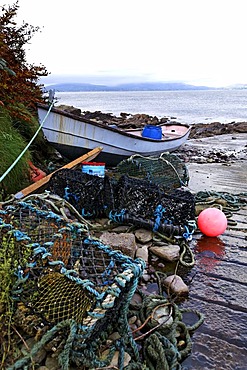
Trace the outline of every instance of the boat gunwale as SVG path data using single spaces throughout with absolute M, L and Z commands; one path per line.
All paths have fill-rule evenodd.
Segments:
M 96 122 L 86 118 L 65 111 L 52 106 L 51 111 L 52 112 L 75 120 L 81 122 L 88 123 L 94 126 L 110 131 L 126 136 L 137 139 L 138 140 L 152 142 L 163 142 L 179 140 L 190 133 L 191 127 L 189 124 L 185 124 L 177 122 L 171 122 L 165 123 L 161 125 L 157 125 L 157 127 L 178 126 L 186 127 L 187 129 L 184 134 L 180 135 L 178 135 L 175 137 L 166 137 L 158 140 L 156 139 L 145 137 L 139 136 L 125 131 L 118 128 L 110 127 L 99 122 Z M 49 106 L 45 104 L 39 103 L 37 103 L 37 108 L 43 109 L 47 111 L 49 110 Z

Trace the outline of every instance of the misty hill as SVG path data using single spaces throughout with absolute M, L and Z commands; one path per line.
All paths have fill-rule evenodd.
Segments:
M 65 83 L 53 84 L 45 87 L 48 89 L 54 89 L 60 92 L 75 92 L 82 91 L 80 92 L 99 91 L 163 91 L 186 90 L 204 90 L 213 89 L 205 86 L 196 86 L 183 83 L 174 83 L 152 82 L 147 83 L 133 83 L 119 84 L 114 86 L 106 85 L 100 85 L 85 83 Z

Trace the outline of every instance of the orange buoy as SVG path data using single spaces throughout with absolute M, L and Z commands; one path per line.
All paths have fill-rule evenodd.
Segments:
M 207 208 L 200 213 L 197 221 L 198 227 L 203 234 L 207 236 L 213 237 L 221 235 L 226 230 L 227 226 L 227 219 L 224 213 L 220 210 L 216 208 Z

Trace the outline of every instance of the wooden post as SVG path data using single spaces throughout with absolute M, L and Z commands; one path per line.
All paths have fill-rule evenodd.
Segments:
M 66 169 L 64 168 L 70 169 L 74 167 L 80 163 L 84 161 L 89 161 L 95 158 L 103 149 L 103 147 L 97 147 L 84 155 L 65 165 L 64 166 L 48 175 L 36 182 L 23 189 L 14 195 L 15 200 L 16 199 L 20 199 L 32 193 L 48 182 L 53 174 L 59 170 L 62 169 Z

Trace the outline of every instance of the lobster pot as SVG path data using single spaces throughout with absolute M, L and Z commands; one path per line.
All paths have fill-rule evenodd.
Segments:
M 88 218 L 98 216 L 102 216 L 106 214 L 114 207 L 114 201 L 113 188 L 109 178 L 106 176 L 102 177 L 91 175 L 87 173 L 83 173 L 79 170 L 62 169 L 53 174 L 49 182 L 48 190 L 57 195 L 58 195 L 66 200 L 83 216 Z
M 128 175 L 129 177 L 143 179 L 155 184 L 159 185 L 165 192 L 169 192 L 176 188 L 183 186 L 187 186 L 189 181 L 189 176 L 188 171 L 186 166 L 180 158 L 174 154 L 167 153 L 163 153 L 158 157 L 145 157 L 138 155 L 134 155 L 127 159 L 120 162 L 117 166 L 117 173 L 119 176 L 124 175 Z
M 117 351 L 118 357 L 119 369 L 123 369 L 123 358 L 124 352 L 128 352 L 134 361 L 138 360 L 138 351 L 129 329 L 127 315 L 129 304 L 145 267 L 144 262 L 140 259 L 134 260 L 90 237 L 86 225 L 77 222 L 66 223 L 61 217 L 50 211 L 41 209 L 30 203 L 20 202 L 2 212 L 0 235 L 0 240 L 6 244 L 11 241 L 5 237 L 11 235 L 12 257 L 15 262 L 12 279 L 11 298 L 25 306 L 25 318 L 32 317 L 25 337 L 26 328 L 22 327 L 24 340 L 28 338 L 31 330 L 35 331 L 39 327 L 47 327 L 35 348 L 41 348 L 56 336 L 63 336 L 63 347 L 59 356 L 59 361 L 62 369 L 68 369 L 68 363 L 75 364 L 79 367 L 85 369 L 108 366 Z M 14 365 L 14 369 L 22 368 L 33 362 L 33 355 L 31 350 L 31 354 L 17 360 Z M 121 341 L 109 338 L 114 332 L 119 334 Z M 14 315 L 20 314 L 16 305 Z M 107 346 L 108 354 L 103 353 Z
M 146 180 L 139 179 L 126 176 L 122 176 L 118 182 L 116 193 L 116 197 L 117 201 L 115 202 L 117 213 L 124 209 L 131 215 L 138 218 L 156 222 L 158 217 L 161 223 L 165 223 L 172 224 L 176 226 L 183 226 L 188 224 L 188 222 L 195 219 L 195 203 L 193 194 L 186 190 L 176 189 L 169 193 L 162 191 L 158 185 L 153 184 Z

